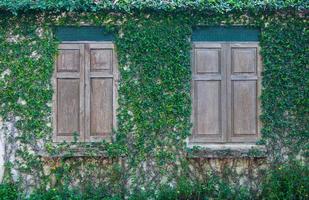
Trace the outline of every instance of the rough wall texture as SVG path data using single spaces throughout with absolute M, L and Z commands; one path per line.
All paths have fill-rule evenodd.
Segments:
M 176 25 L 170 20 L 159 20 L 159 24 L 147 21 L 148 16 L 137 26 L 137 21 L 132 18 L 125 31 L 126 37 L 120 38 L 118 46 L 122 53 L 122 75 L 127 79 L 123 83 L 122 93 L 130 100 L 120 116 L 123 127 L 123 135 L 117 135 L 123 145 L 115 143 L 100 146 L 104 151 L 109 151 L 110 157 L 116 157 L 124 154 L 121 148 L 129 146 L 127 153 L 130 157 L 132 169 L 120 159 L 108 159 L 98 156 L 79 157 L 71 156 L 53 157 L 57 150 L 62 150 L 63 146 L 55 148 L 50 140 L 51 125 L 50 110 L 50 102 L 52 94 L 50 87 L 50 80 L 55 52 L 54 40 L 49 29 L 45 32 L 37 23 L 23 23 L 26 29 L 5 31 L 8 36 L 1 40 L 0 33 L 0 44 L 4 51 L 0 52 L 1 61 L 0 68 L 4 81 L 0 80 L 0 93 L 1 105 L 0 110 L 6 118 L 1 130 L 6 141 L 4 159 L 11 167 L 12 178 L 22 177 L 21 182 L 27 192 L 32 187 L 60 185 L 57 181 L 70 185 L 78 185 L 87 182 L 93 184 L 97 181 L 106 185 L 112 193 L 122 193 L 123 187 L 131 184 L 133 178 L 136 184 L 139 188 L 147 179 L 149 184 L 157 185 L 154 180 L 161 182 L 167 171 L 173 178 L 177 176 L 179 160 L 176 154 L 183 155 L 187 153 L 182 145 L 183 138 L 187 137 L 187 131 L 178 132 L 166 141 L 174 145 L 177 141 L 178 148 L 167 148 L 154 138 L 172 136 L 161 128 L 163 123 L 171 133 L 178 129 L 188 129 L 190 101 L 182 102 L 178 110 L 185 119 L 178 122 L 179 114 L 170 109 L 168 110 L 175 120 L 162 120 L 160 112 L 153 116 L 154 108 L 158 111 L 158 102 L 162 104 L 161 110 L 166 111 L 169 105 L 174 105 L 184 99 L 183 95 L 174 101 L 170 101 L 169 84 L 165 83 L 164 87 L 149 87 L 157 84 L 156 79 L 162 75 L 174 74 L 172 69 L 178 72 L 189 64 L 189 57 L 184 53 L 180 53 L 183 57 L 179 57 L 175 52 L 189 52 L 189 43 L 187 39 L 192 26 L 186 26 L 189 31 L 184 34 L 182 23 Z M 278 29 L 277 19 L 273 18 L 275 22 L 264 35 L 264 44 L 266 51 L 264 55 L 267 72 L 265 77 L 279 84 L 265 81 L 265 94 L 271 94 L 272 99 L 265 96 L 264 104 L 268 115 L 264 116 L 264 121 L 273 124 L 264 127 L 268 134 L 265 140 L 270 142 L 264 142 L 269 148 L 268 157 L 275 153 L 274 148 L 280 150 L 287 146 L 298 146 L 300 150 L 305 145 L 297 145 L 305 142 L 306 136 L 301 141 L 297 128 L 291 140 L 280 133 L 290 133 L 289 126 L 282 126 L 276 121 L 286 115 L 286 107 L 290 108 L 293 103 L 289 102 L 282 104 L 278 97 L 289 100 L 290 91 L 300 91 L 294 84 L 286 84 L 291 73 L 285 69 L 294 69 L 289 66 L 303 66 L 302 61 L 295 65 L 291 61 L 295 59 L 292 52 L 289 57 L 285 56 L 286 48 L 291 42 L 290 38 L 278 39 L 275 44 L 273 40 L 282 33 L 292 32 L 288 30 L 294 22 L 284 24 L 278 23 L 285 28 Z M 189 174 L 191 178 L 205 180 L 210 172 L 217 174 L 233 183 L 238 183 L 255 188 L 259 183 L 259 176 L 267 166 L 267 159 L 257 156 L 245 156 L 238 152 L 236 156 L 230 156 L 226 155 L 207 157 L 203 151 L 199 151 L 199 155 L 189 159 L 184 156 L 184 160 L 189 162 Z M 302 49 L 304 35 L 302 25 L 299 31 L 297 23 L 294 28 L 297 42 L 294 49 Z M 133 78 L 140 72 L 146 61 L 150 63 L 142 73 L 147 74 L 150 78 L 140 80 Z M 144 86 L 144 90 L 153 96 L 140 97 L 136 91 L 140 85 Z M 177 86 L 181 89 L 186 89 L 185 97 L 189 100 L 189 83 L 187 88 L 183 88 L 183 82 L 178 79 Z M 303 67 L 298 67 L 298 72 L 294 79 L 297 84 L 303 75 Z M 156 66 L 165 66 L 166 62 L 174 68 L 162 68 L 160 73 L 153 73 Z M 303 131 L 303 127 L 294 122 L 296 118 L 286 118 L 287 125 L 298 125 Z M 276 114 L 273 110 L 274 102 L 280 107 L 280 115 L 273 116 L 268 114 Z M 38 153 L 43 149 L 49 152 L 52 158 L 41 157 Z M 273 64 L 278 62 L 278 55 L 287 59 L 278 64 L 278 69 L 274 70 Z M 166 88 L 167 92 L 165 96 L 165 101 L 160 102 L 157 98 Z M 286 90 L 286 96 L 280 95 L 282 85 L 287 85 L 291 88 Z M 144 47 L 152 50 L 148 56 L 140 56 Z M 187 81 L 190 75 L 189 71 L 184 70 L 182 75 Z M 137 117 L 131 124 L 134 119 L 130 111 L 133 107 Z M 176 78 L 167 75 L 166 80 L 174 82 Z M 287 138 L 286 143 L 277 146 L 278 141 Z M 302 143 L 290 145 L 295 139 L 300 140 Z M 154 128 L 149 121 L 160 122 Z M 302 107 L 303 97 L 299 95 L 300 102 Z M 157 51 L 157 46 L 164 50 L 164 52 Z M 176 97 L 180 92 L 172 90 Z M 25 131 L 18 135 L 17 129 Z M 270 50 L 278 50 L 280 51 L 273 54 Z M 165 34 L 171 36 L 161 40 Z M 132 58 L 136 58 L 136 63 L 132 64 Z M 141 106 L 143 101 L 148 110 Z M 164 59 L 156 59 L 164 54 Z M 178 36 L 175 40 L 175 29 Z M 277 28 L 279 32 L 271 32 Z M 282 72 L 284 76 L 277 78 Z M 162 37 L 158 32 L 165 33 Z M 171 63 L 171 58 L 177 61 Z M 302 117 L 302 111 L 297 116 Z M 149 130 L 154 130 L 151 136 Z M 135 134 L 138 127 L 140 132 Z M 178 47 L 174 44 L 178 40 Z M 156 41 L 163 41 L 162 45 Z M 149 37 L 154 42 L 149 42 Z M 272 95 L 277 90 L 278 94 Z M 287 37 L 285 33 L 282 37 Z M 184 57 L 186 61 L 182 63 Z M 269 36 L 270 32 L 274 34 Z
M 194 158 L 189 160 L 190 164 L 190 170 L 191 176 L 193 176 L 201 181 L 206 179 L 209 172 L 213 172 L 229 182 L 236 184 L 241 185 L 247 186 L 253 189 L 257 189 L 261 181 L 260 179 L 264 169 L 267 169 L 267 163 L 265 158 L 248 158 L 242 157 L 244 158 Z
M 19 145 L 20 143 L 15 140 L 14 139 L 14 138 L 19 136 L 18 132 L 14 124 L 16 123 L 12 122 L 1 122 L 0 125 L 0 177 L 0 181 L 4 178 L 6 173 L 5 173 L 8 166 L 12 167 L 11 169 L 10 178 L 14 178 L 12 179 L 16 182 L 20 173 L 18 173 L 18 169 L 13 166 L 15 165 L 11 166 L 10 164 L 15 163 L 18 162 L 18 158 L 16 158 L 15 153 L 16 155 L 16 151 L 18 151 L 20 146 Z
M 4 140 L 3 135 L 4 135 L 1 130 L 2 130 L 2 120 L 0 117 L 0 182 L 2 181 L 4 172 L 4 155 L 5 151 L 4 144 Z
M 64 160 L 59 157 L 51 158 L 46 157 L 42 159 L 44 163 L 44 172 L 46 176 L 51 176 L 50 186 L 52 187 L 58 184 L 57 181 L 58 176 L 63 176 L 64 180 L 72 185 L 82 185 L 81 183 L 103 184 L 110 187 L 113 192 L 120 192 L 122 181 L 122 175 L 115 169 L 115 165 L 125 165 L 124 160 L 114 159 L 110 159 L 103 157 L 73 157 L 64 159 Z M 268 166 L 267 162 L 265 158 L 252 158 L 247 157 L 231 158 L 203 158 L 188 158 L 187 160 L 189 164 L 189 176 L 191 180 L 206 181 L 209 177 L 210 173 L 212 173 L 219 176 L 232 184 L 245 186 L 252 189 L 253 191 L 258 190 L 258 187 L 261 182 L 261 178 Z M 64 166 L 69 171 L 63 172 L 56 172 Z M 131 182 L 127 182 L 123 184 L 128 188 Z M 163 182 L 167 180 L 162 180 Z
M 85 156 L 83 149 L 79 151 L 74 150 L 73 156 L 71 151 L 67 156 L 59 156 L 52 157 L 42 154 L 40 160 L 43 165 L 43 169 L 42 176 L 49 177 L 47 185 L 51 187 L 58 185 L 60 180 L 74 186 L 80 186 L 84 183 L 103 184 L 110 187 L 113 193 L 120 193 L 123 189 L 123 184 L 128 189 L 131 181 L 123 182 L 125 174 L 122 174 L 119 167 L 127 165 L 124 158 L 108 158 L 105 156 Z M 249 148 L 238 148 L 230 151 L 230 148 L 218 150 L 214 148 L 202 149 L 192 152 L 187 155 L 187 159 L 189 166 L 189 179 L 202 181 L 207 179 L 212 172 L 233 184 L 246 186 L 256 191 L 261 181 L 261 176 L 268 167 L 267 158 L 263 156 L 253 156 L 248 153 Z M 11 122 L 9 123 L 2 123 L 0 128 L 1 138 L 0 178 L 3 178 L 4 172 L 4 162 L 13 163 L 20 161 L 14 156 L 19 147 L 18 142 L 11 140 L 20 134 Z M 19 177 L 23 176 L 23 181 L 27 191 L 30 191 L 37 186 L 38 180 L 34 174 L 22 173 L 18 167 L 13 165 L 11 171 L 13 180 L 17 181 Z M 173 169 L 173 163 L 169 166 Z M 3 141 L 7 141 L 6 145 Z M 13 143 L 8 143 L 9 140 Z

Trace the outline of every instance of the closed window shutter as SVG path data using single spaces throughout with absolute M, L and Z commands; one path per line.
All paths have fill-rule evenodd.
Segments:
M 54 86 L 55 92 L 53 102 L 54 100 L 54 141 L 59 142 L 64 141 L 69 142 L 73 141 L 76 133 L 79 142 L 88 142 L 105 140 L 110 141 L 113 128 L 116 126 L 116 119 L 115 115 L 116 109 L 116 104 L 118 72 L 116 65 L 117 61 L 114 51 L 114 46 L 112 42 L 104 43 L 82 44 L 61 44 L 59 47 L 59 55 L 56 63 L 54 77 Z
M 113 43 L 106 43 L 104 44 L 86 44 L 86 73 L 85 71 L 86 82 L 86 136 L 85 134 L 86 141 L 98 141 L 103 139 L 110 140 L 111 138 L 112 129 L 114 128 L 116 123 L 115 114 L 115 107 L 117 88 L 116 89 L 117 78 L 116 57 L 114 52 Z
M 224 133 L 226 132 L 225 127 L 226 115 L 224 115 L 225 111 L 226 98 L 225 97 L 226 73 L 224 45 L 217 43 L 195 43 L 193 53 L 193 89 L 192 93 L 193 97 L 193 134 L 191 138 L 192 142 L 220 142 L 224 141 Z
M 223 42 L 195 42 L 193 47 L 192 64 L 192 71 L 193 75 L 192 84 L 193 110 L 192 118 L 193 122 L 193 132 L 190 141 L 195 143 L 216 142 L 220 143 L 231 142 L 255 142 L 259 135 L 259 102 L 258 98 L 260 91 L 260 74 L 261 64 L 259 55 L 258 42 L 241 43 L 231 42 L 233 43 Z
M 73 141 L 75 136 L 79 141 L 83 140 L 84 128 L 84 103 L 83 99 L 84 95 L 84 46 L 79 44 L 61 44 L 59 47 L 59 53 L 56 64 L 54 76 L 55 76 L 54 81 L 55 90 L 54 101 L 54 141 L 58 142 L 63 141 Z
M 228 126 L 229 142 L 254 142 L 257 140 L 259 133 L 259 101 L 258 97 L 260 92 L 260 68 L 261 63 L 259 53 L 258 43 L 231 43 L 227 50 L 229 55 L 228 66 L 228 78 L 227 82 L 228 104 Z

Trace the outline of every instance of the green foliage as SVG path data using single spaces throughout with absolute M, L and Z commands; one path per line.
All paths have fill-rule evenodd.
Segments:
M 17 200 L 18 196 L 17 187 L 13 184 L 0 184 L 0 200 Z
M 309 167 L 306 165 L 297 161 L 292 161 L 286 164 L 277 165 L 266 173 L 260 186 L 261 192 L 254 194 L 247 188 L 245 186 L 233 185 L 227 182 L 214 174 L 209 174 L 208 178 L 201 181 L 193 181 L 183 177 L 173 186 L 169 185 L 161 185 L 155 194 L 150 194 L 149 191 L 136 191 L 127 196 L 127 199 L 132 200 L 142 200 L 147 199 L 150 197 L 157 200 L 180 200 L 189 199 L 193 200 L 204 199 L 229 199 L 233 200 L 262 199 L 308 199 L 309 193 Z M 88 183 L 81 188 L 75 187 L 69 187 L 66 185 L 59 185 L 58 187 L 45 190 L 40 189 L 33 192 L 29 198 L 22 198 L 29 200 L 60 200 L 64 199 L 71 200 L 119 200 L 124 198 L 118 194 L 112 194 L 106 185 L 95 185 Z M 17 186 L 10 184 L 2 184 L 0 187 L 0 200 L 14 200 L 18 198 Z
M 232 11 L 246 11 L 265 12 L 265 10 L 278 10 L 291 9 L 295 10 L 302 9 L 308 9 L 308 1 L 304 0 L 291 0 L 287 1 L 283 0 L 272 0 L 268 1 L 262 0 L 231 0 L 227 1 L 215 0 L 206 0 L 202 1 L 196 0 L 169 0 L 171 1 L 155 0 L 150 1 L 142 0 L 121 0 L 117 1 L 109 0 L 100 0 L 96 1 L 90 0 L 42 0 L 34 2 L 33 0 L 0 0 L 0 9 L 12 12 L 33 10 L 48 11 L 90 11 L 95 12 L 101 10 L 129 11 L 148 10 L 171 11 L 196 10 L 200 11 L 217 12 L 222 13 Z
M 262 136 L 267 145 L 271 157 L 278 161 L 283 160 L 284 155 L 294 157 L 301 152 L 304 154 L 308 153 L 309 141 L 309 100 L 309 71 L 308 67 L 309 49 L 309 43 L 308 20 L 296 17 L 282 17 L 278 16 L 269 20 L 268 25 L 262 30 L 261 45 L 261 52 L 263 59 L 263 77 L 262 81 L 263 87 L 261 99 L 263 112 L 261 117 L 263 124 Z
M 47 190 L 39 190 L 32 193 L 29 198 L 25 198 L 28 200 L 81 200 L 119 200 L 122 198 L 118 197 L 114 197 L 109 194 L 108 188 L 104 187 L 105 186 L 100 187 L 96 187 L 92 185 L 88 185 L 82 190 L 80 190 L 76 188 L 68 188 L 65 184 L 64 186 Z
M 150 194 L 149 195 L 147 191 L 134 193 L 128 196 L 128 200 L 144 200 L 151 196 L 155 199 L 159 200 L 196 199 L 249 199 L 249 191 L 245 188 L 241 188 L 239 189 L 233 186 L 229 185 L 216 176 L 211 176 L 206 180 L 203 183 L 199 182 L 193 183 L 187 179 L 183 178 L 174 186 L 165 185 L 161 186 L 156 195 Z M 22 198 L 29 200 L 64 200 L 62 199 L 71 200 L 117 200 L 124 199 L 119 196 L 113 196 L 109 191 L 107 187 L 102 185 L 98 186 L 94 186 L 90 184 L 87 185 L 81 190 L 77 188 L 69 188 L 65 184 L 60 187 L 44 190 L 37 190 L 32 193 L 29 198 Z M 7 189 L 6 190 L 1 197 L 5 200 L 10 200 L 17 199 L 16 187 L 12 185 L 0 185 L 0 189 L 1 188 Z
M 40 147 L 40 141 L 47 141 L 51 136 L 51 117 L 50 119 L 51 109 L 50 104 L 52 96 L 51 78 L 53 70 L 54 57 L 56 54 L 56 43 L 52 38 L 52 33 L 46 29 L 47 27 L 35 22 L 37 16 L 19 16 L 18 18 L 14 17 L 10 18 L 9 17 L 1 18 L 0 33 L 0 44 L 1 48 L 0 57 L 0 72 L 1 76 L 0 83 L 0 115 L 4 121 L 11 121 L 18 130 L 22 130 L 22 134 L 18 135 L 15 131 L 11 132 L 5 136 L 10 143 L 15 147 L 17 143 L 22 144 L 16 150 L 15 156 L 20 157 L 19 161 L 13 164 L 20 172 L 26 173 L 30 173 L 36 170 L 38 174 L 37 179 L 44 178 L 41 172 L 43 167 L 37 151 Z M 15 24 L 17 19 L 21 23 L 20 26 L 10 26 L 11 23 Z M 48 145 L 48 141 L 44 144 Z
M 116 43 L 121 79 L 119 86 L 118 135 L 117 133 L 118 141 L 127 147 L 129 168 L 135 174 L 146 176 L 153 173 L 153 175 L 147 178 L 151 183 L 155 187 L 163 174 L 169 175 L 168 167 L 175 164 L 184 147 L 184 141 L 190 132 L 190 118 L 191 112 L 190 89 L 190 58 L 189 54 L 190 46 L 188 39 L 191 33 L 191 27 L 181 18 L 162 15 L 142 15 L 132 17 L 128 16 L 127 20 L 122 24 L 120 32 L 125 33 L 117 38 Z M 142 164 L 152 161 L 154 166 L 149 166 L 146 172 Z M 176 170 L 174 166 L 171 170 Z M 142 184 L 137 182 L 136 185 Z
M 165 200 L 188 199 L 196 200 L 201 199 L 250 199 L 250 194 L 248 189 L 244 187 L 239 188 L 231 185 L 227 183 L 217 176 L 211 173 L 207 180 L 203 180 L 203 182 L 193 182 L 193 183 L 186 179 L 182 179 L 177 183 L 176 187 L 172 187 L 167 185 L 162 186 L 161 190 L 159 192 L 157 200 Z
M 262 195 L 263 199 L 309 199 L 309 169 L 308 165 L 301 163 L 298 161 L 291 161 L 290 163 L 279 165 L 274 166 L 274 168 L 268 171 L 266 176 L 264 177 L 264 181 L 262 185 Z
M 279 14 L 271 11 L 294 11 L 308 8 L 308 1 L 250 1 L 151 1 L 98 1 L 98 3 L 88 0 L 77 1 L 51 0 L 34 2 L 29 0 L 16 1 L 0 0 L 0 8 L 12 12 L 31 11 L 15 16 L 0 14 L 0 115 L 4 120 L 13 122 L 20 134 L 16 135 L 8 133 L 6 140 L 18 147 L 15 156 L 19 158 L 12 165 L 14 169 L 28 176 L 35 174 L 34 184 L 38 190 L 29 197 L 33 199 L 119 199 L 125 196 L 132 199 L 146 199 L 150 198 L 167 199 L 248 199 L 256 197 L 249 194 L 249 189 L 238 185 L 232 185 L 211 174 L 207 180 L 196 183 L 189 180 L 186 146 L 185 140 L 190 134 L 191 99 L 190 42 L 191 29 L 196 25 L 241 24 L 261 27 L 262 32 L 260 44 L 264 67 L 263 77 L 262 106 L 263 134 L 261 143 L 266 145 L 270 159 L 275 164 L 283 162 L 287 156 L 292 159 L 301 154 L 305 157 L 308 153 L 308 112 L 308 89 L 309 81 L 308 66 L 309 48 L 308 21 L 306 17 L 293 12 L 283 12 Z M 51 140 L 51 99 L 53 93 L 50 80 L 52 76 L 54 61 L 57 51 L 57 41 L 53 38 L 51 26 L 62 24 L 81 24 L 81 22 L 97 25 L 108 25 L 110 30 L 118 31 L 115 40 L 121 78 L 119 85 L 119 108 L 117 114 L 118 126 L 113 143 L 109 144 L 105 142 L 84 144 L 74 143 L 53 144 Z M 283 198 L 293 199 L 307 197 L 308 167 L 296 165 L 274 169 L 266 176 L 263 188 L 263 198 Z M 170 12 L 136 12 L 132 14 L 114 14 L 108 15 L 98 11 L 107 9 L 118 11 L 154 10 L 169 11 L 184 10 L 184 13 Z M 2 185 L 0 191 L 9 199 L 16 197 L 17 193 L 14 186 Z M 70 145 L 82 148 L 89 159 L 74 158 L 74 151 Z M 66 156 L 47 162 L 38 155 L 42 151 L 53 156 L 62 154 Z M 98 156 L 103 152 L 112 160 L 108 165 Z M 254 158 L 262 153 L 254 150 L 249 153 Z M 65 12 L 59 15 L 58 11 L 90 11 L 94 13 L 81 12 Z M 49 165 L 51 169 L 48 173 L 44 171 L 44 165 Z M 68 187 L 79 181 L 80 186 L 75 188 Z M 27 181 L 21 180 L 21 186 L 26 187 Z M 49 13 L 32 11 L 53 11 Z M 194 15 L 189 14 L 194 10 Z M 222 154 L 227 155 L 228 151 Z M 285 178 L 286 173 L 290 174 Z
M 81 199 L 79 195 L 77 195 L 74 191 L 67 189 L 69 188 L 64 188 L 62 189 L 51 189 L 47 191 L 37 191 L 32 194 L 29 198 L 29 200 L 60 200 L 64 199 L 73 200 L 79 200 Z

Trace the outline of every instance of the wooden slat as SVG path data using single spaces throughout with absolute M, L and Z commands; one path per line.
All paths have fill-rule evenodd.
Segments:
M 210 73 L 220 73 L 220 65 L 221 49 L 219 48 L 198 48 L 200 49 L 195 49 L 195 71 L 197 74 Z
M 85 47 L 85 86 L 85 133 L 84 140 L 86 141 L 90 141 L 90 93 L 91 89 L 90 80 L 90 60 L 91 58 L 89 52 L 90 52 L 90 48 L 89 44 L 86 44 Z
M 106 137 L 111 135 L 113 126 L 113 79 L 109 78 L 95 78 L 91 80 L 90 105 L 90 136 L 99 136 Z
M 255 75 L 231 75 L 231 80 L 258 80 L 258 77 Z
M 232 84 L 232 95 L 233 93 L 232 102 L 232 135 L 257 135 L 257 118 L 256 120 L 257 114 L 257 104 L 256 100 L 257 96 L 256 95 L 257 85 L 256 81 L 233 81 Z
M 225 81 L 225 74 L 224 53 L 222 50 L 222 45 L 218 43 L 194 43 L 193 46 L 192 64 L 193 78 L 192 88 L 193 106 L 192 118 L 193 122 L 193 133 L 189 141 L 197 143 L 214 142 L 222 142 L 224 138 L 223 132 L 226 130 L 223 124 L 226 120 L 224 114 L 223 116 L 225 100 L 221 95 L 224 95 Z
M 72 132 L 79 132 L 79 141 L 96 141 L 104 139 L 110 140 L 112 129 L 116 127 L 116 118 L 115 114 L 117 107 L 117 83 L 118 81 L 117 60 L 114 50 L 114 45 L 110 42 L 102 43 L 89 43 L 85 44 L 81 43 L 75 44 L 71 43 L 59 45 L 60 55 L 64 54 L 56 64 L 55 68 L 55 72 L 53 76 L 53 83 L 54 87 L 57 92 L 53 98 L 54 106 L 54 141 L 66 141 L 68 142 L 73 140 Z M 75 89 L 71 84 L 66 84 L 68 89 L 57 89 L 57 81 L 68 83 L 74 82 Z M 75 94 L 73 103 L 68 100 L 64 101 L 63 98 L 67 99 L 71 97 L 74 90 Z M 56 103 L 65 102 L 61 104 L 61 113 Z M 72 123 L 67 123 L 69 119 L 75 121 Z M 56 130 L 60 125 L 61 133 Z M 65 110 L 69 110 L 69 114 L 64 114 Z M 79 107 L 77 107 L 76 98 L 78 100 Z M 61 100 L 58 99 L 61 93 Z M 58 114 L 62 116 L 57 118 Z M 76 53 L 79 52 L 78 58 Z M 61 88 L 67 88 L 63 86 Z M 66 129 L 66 131 L 61 130 Z
M 213 81 L 218 80 L 216 81 L 222 80 L 222 75 L 220 74 L 215 74 L 209 75 L 211 74 L 206 74 L 204 75 L 193 75 L 193 80 L 206 80 Z
M 229 64 L 227 88 L 228 106 L 228 142 L 255 142 L 259 136 L 259 122 L 258 118 L 259 114 L 259 105 L 258 101 L 259 93 L 260 81 L 259 75 L 260 71 L 259 66 L 261 68 L 258 51 L 258 43 L 230 43 L 229 48 Z
M 233 47 L 231 51 L 232 55 L 232 72 L 233 74 L 238 73 L 256 73 L 257 61 L 257 48 L 251 48 L 253 47 L 248 48 L 240 47 L 242 48 L 237 48 Z
M 198 42 L 193 44 L 192 57 L 192 86 L 193 110 L 191 119 L 193 123 L 193 134 L 190 138 L 190 142 L 197 143 L 212 143 L 255 142 L 260 135 L 260 130 L 261 124 L 258 117 L 260 113 L 260 102 L 259 97 L 261 89 L 261 59 L 259 55 L 259 48 L 257 42 Z M 215 119 L 220 122 L 221 137 L 214 137 L 218 131 L 219 124 Z M 221 58 L 219 63 L 217 58 L 219 53 Z M 215 108 L 219 108 L 221 112 L 217 112 Z M 217 65 L 221 65 L 219 71 Z
M 58 123 L 57 135 L 62 136 L 72 136 L 74 132 L 80 133 L 79 132 L 79 79 L 58 79 L 57 84 L 57 97 L 58 95 L 57 102 L 58 107 L 57 112 L 57 125 Z
M 260 55 L 260 47 L 258 43 L 257 44 L 257 75 L 258 79 L 257 84 L 257 139 L 261 138 L 261 133 L 262 123 L 260 119 L 261 114 L 261 102 L 260 98 L 262 93 L 262 70 L 263 72 L 262 57 Z
M 79 44 L 81 51 L 81 60 L 80 58 L 81 66 L 82 66 L 80 72 L 80 114 L 80 122 L 81 126 L 80 131 L 80 141 L 86 141 L 84 140 L 85 136 L 85 99 L 85 62 L 85 47 L 83 44 Z
M 73 79 L 80 78 L 80 73 L 78 72 L 58 72 L 56 75 L 57 78 L 66 78 L 70 79 L 69 78 Z
M 117 55 L 115 51 L 114 44 L 113 46 L 113 81 L 114 81 L 113 84 L 113 129 L 116 130 L 117 130 L 117 109 L 119 108 L 118 101 L 118 84 L 120 77 L 119 71 L 118 68 L 118 62 Z M 109 139 L 114 140 L 116 139 L 114 135 Z
M 220 81 L 195 81 L 195 94 L 194 99 L 195 103 L 195 107 L 194 109 L 198 112 L 195 112 L 195 128 L 196 133 L 200 134 L 211 135 L 221 135 L 221 106 L 220 102 L 221 102 L 220 86 Z
M 96 48 L 98 49 L 90 49 L 90 67 L 91 71 L 104 71 L 110 73 L 112 73 L 112 63 L 113 59 L 112 54 L 113 53 L 112 49 L 102 49 Z
M 89 72 L 89 76 L 92 78 L 98 78 L 100 77 L 113 78 L 114 76 L 115 75 L 109 72 Z
M 228 70 L 230 66 L 229 65 L 229 53 L 228 48 L 229 50 L 229 44 L 227 43 L 222 43 L 223 54 L 222 58 L 222 62 L 223 70 L 222 68 L 224 78 L 222 82 L 223 85 L 221 89 L 222 107 L 222 130 L 223 128 L 222 134 L 223 142 L 228 142 L 228 105 L 228 92 L 227 94 L 228 88 Z
M 73 50 L 78 52 L 78 58 L 74 56 L 62 56 L 61 58 L 62 60 L 55 63 L 55 68 L 53 78 L 53 87 L 55 91 L 53 98 L 53 125 L 54 129 L 53 140 L 56 142 L 60 142 L 64 141 L 69 142 L 74 140 L 74 134 L 78 134 L 77 139 L 79 141 L 83 141 L 84 127 L 84 105 L 83 101 L 84 93 L 84 50 L 83 45 L 77 44 L 59 44 L 60 53 L 60 57 L 63 52 Z
M 114 49 L 114 43 L 112 42 L 106 42 L 102 43 L 89 43 L 90 49 Z
M 80 69 L 80 65 L 79 61 L 80 57 L 80 50 L 79 48 L 77 49 L 60 49 L 59 52 L 57 70 L 59 72 L 63 71 L 66 72 L 78 72 Z
M 85 100 L 86 116 L 85 122 L 86 124 L 85 141 L 91 141 L 91 142 L 103 140 L 111 141 L 111 136 L 112 130 L 115 126 L 115 103 L 116 99 L 115 95 L 116 79 L 115 74 L 116 70 L 115 57 L 112 43 L 106 43 L 94 44 L 90 43 L 85 45 L 86 52 L 86 63 L 85 61 L 86 70 L 85 74 L 86 80 Z M 92 66 L 95 64 L 97 66 Z

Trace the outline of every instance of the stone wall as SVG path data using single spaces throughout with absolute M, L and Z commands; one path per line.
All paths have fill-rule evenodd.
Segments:
M 5 152 L 4 139 L 2 131 L 2 120 L 0 117 L 0 183 L 1 183 L 3 178 L 4 172 L 4 154 Z

